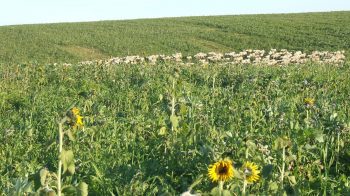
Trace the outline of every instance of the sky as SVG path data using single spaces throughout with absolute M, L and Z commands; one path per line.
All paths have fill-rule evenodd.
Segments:
M 350 0 L 0 0 L 0 26 L 8 25 L 23 24 L 49 23 L 112 20 L 167 17 L 188 16 L 221 15 L 256 14 L 263 13 L 290 13 L 309 12 L 332 11 L 350 11 Z

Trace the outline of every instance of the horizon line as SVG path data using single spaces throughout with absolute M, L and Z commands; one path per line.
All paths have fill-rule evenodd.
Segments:
M 131 18 L 111 19 L 92 20 L 80 21 L 68 21 L 48 22 L 28 23 L 8 24 L 0 25 L 0 27 L 11 27 L 16 26 L 37 25 L 42 25 L 61 24 L 80 23 L 101 22 L 123 21 L 125 21 L 144 20 L 159 19 L 173 19 L 177 18 L 194 17 L 207 17 L 234 16 L 255 15 L 273 15 L 294 14 L 303 14 L 322 13 L 343 12 L 350 12 L 350 10 L 335 10 L 331 11 L 305 11 L 297 12 L 299 11 L 293 12 L 276 12 L 256 13 L 247 13 L 229 14 L 199 15 L 195 15 L 175 16 L 171 16 L 157 17 L 159 16 L 151 17 L 139 17 Z

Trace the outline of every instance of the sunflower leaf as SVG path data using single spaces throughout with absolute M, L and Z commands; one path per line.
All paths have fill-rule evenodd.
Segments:
M 75 171 L 74 158 L 73 152 L 74 151 L 70 150 L 67 151 L 63 149 L 61 153 L 60 158 L 62 162 L 63 168 L 63 172 L 64 174 L 67 170 L 72 174 L 74 174 Z
M 230 196 L 233 195 L 229 192 L 231 191 L 225 190 L 223 190 L 222 195 L 223 196 Z
M 162 126 L 164 127 L 161 127 L 158 134 L 161 135 L 166 135 L 166 131 L 167 133 L 166 128 L 167 127 Z
M 175 131 L 176 129 L 177 131 L 178 123 L 178 117 L 175 115 L 171 115 L 170 120 L 172 125 Z
M 295 176 L 288 176 L 289 182 L 292 184 L 290 185 L 294 185 L 297 184 Z
M 45 186 L 47 176 L 49 172 L 48 171 L 46 168 L 44 168 L 40 170 L 40 182 L 42 186 Z
M 320 133 L 315 135 L 315 140 L 320 143 L 323 143 L 324 142 L 324 138 L 325 134 Z
M 71 130 L 68 130 L 67 133 L 67 135 L 70 141 L 75 141 L 75 138 Z
M 74 162 L 70 164 L 67 169 L 68 172 L 73 175 L 75 172 L 75 166 Z
M 73 186 L 71 185 L 67 185 L 62 188 L 62 193 L 65 195 L 77 195 L 77 189 Z
M 78 192 L 79 194 L 77 195 L 82 196 L 87 196 L 88 194 L 88 185 L 84 182 L 80 182 L 78 186 Z
M 212 189 L 210 193 L 212 196 L 220 196 L 220 191 L 218 187 L 216 187 Z

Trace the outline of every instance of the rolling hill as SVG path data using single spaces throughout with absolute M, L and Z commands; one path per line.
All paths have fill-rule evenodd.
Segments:
M 350 63 L 341 52 L 318 52 L 314 50 L 344 51 L 348 59 L 350 50 L 350 12 L 192 17 L 75 23 L 9 26 L 0 27 L 0 196 L 13 195 L 72 195 L 186 195 L 254 195 L 348 195 L 350 187 L 350 115 Z M 112 56 L 138 55 L 145 56 L 151 54 L 165 54 L 153 61 L 137 57 L 121 58 L 93 61 L 84 61 L 91 59 L 103 59 Z M 220 54 L 216 53 L 205 54 L 200 52 L 225 52 L 245 50 L 250 48 L 260 50 L 246 50 L 241 53 Z M 193 63 L 189 63 L 186 55 L 194 55 Z M 180 51 L 183 55 L 166 56 Z M 264 54 L 272 48 L 279 50 Z M 271 61 L 276 63 L 258 64 Z
M 0 27 L 0 63 L 12 63 L 35 62 L 43 63 L 62 62 L 73 62 L 87 60 L 108 58 L 110 56 L 164 54 L 170 54 L 181 51 L 184 55 L 210 51 L 223 52 L 252 48 L 253 49 L 272 49 L 270 48 L 308 51 L 315 50 L 349 50 L 350 44 L 350 20 L 350 11 L 344 12 L 312 13 L 292 14 L 243 15 L 235 16 L 214 16 L 190 17 L 112 21 L 89 22 L 7 26 Z

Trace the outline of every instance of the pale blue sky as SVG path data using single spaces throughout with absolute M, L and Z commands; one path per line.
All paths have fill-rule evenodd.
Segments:
M 86 21 L 111 20 L 145 18 L 182 16 L 221 15 L 251 14 L 260 13 L 280 13 L 303 12 L 332 11 L 350 10 L 350 0 L 0 0 L 0 25 L 24 24 L 41 23 L 65 22 Z

